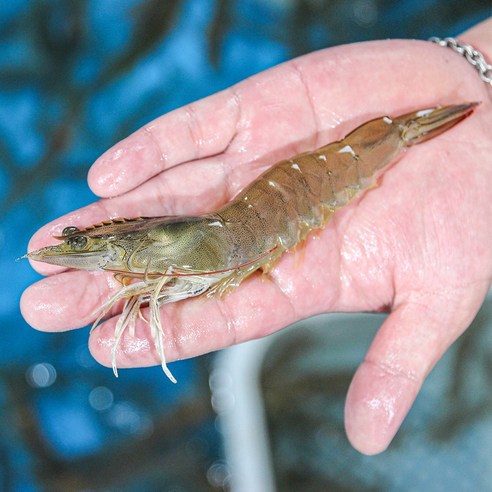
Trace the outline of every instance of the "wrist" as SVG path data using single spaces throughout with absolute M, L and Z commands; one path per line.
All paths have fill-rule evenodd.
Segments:
M 471 45 L 476 50 L 480 51 L 489 65 L 492 65 L 492 17 L 474 26 L 457 37 L 458 41 Z

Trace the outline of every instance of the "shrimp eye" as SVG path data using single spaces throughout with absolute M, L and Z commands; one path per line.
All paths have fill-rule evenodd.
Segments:
M 69 227 L 65 227 L 62 232 L 62 236 L 68 236 L 76 232 L 80 230 L 76 227 L 74 226 L 67 226 Z
M 83 236 L 74 236 L 67 239 L 66 243 L 67 243 L 69 247 L 76 251 L 80 251 L 84 249 L 88 242 L 88 241 L 87 237 Z

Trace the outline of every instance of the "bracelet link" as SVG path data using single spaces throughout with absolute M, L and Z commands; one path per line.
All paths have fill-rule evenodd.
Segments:
M 428 40 L 443 47 L 448 47 L 462 56 L 478 71 L 481 79 L 486 83 L 492 86 L 492 65 L 488 64 L 481 52 L 475 49 L 470 44 L 459 43 L 456 39 L 451 37 L 441 38 L 433 36 Z

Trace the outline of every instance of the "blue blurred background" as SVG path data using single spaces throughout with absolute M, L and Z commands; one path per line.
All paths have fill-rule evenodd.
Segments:
M 285 60 L 316 49 L 349 42 L 391 37 L 410 38 L 455 35 L 492 14 L 489 0 L 468 0 L 466 10 L 459 0 L 394 1 L 384 0 L 167 0 L 66 0 L 38 1 L 17 0 L 1 2 L 0 15 L 0 269 L 3 279 L 0 301 L 1 344 L 0 357 L 0 490 L 43 490 L 206 491 L 227 488 L 221 433 L 209 401 L 208 377 L 211 355 L 173 364 L 172 369 L 181 384 L 171 385 L 157 368 L 124 371 L 117 381 L 110 370 L 97 365 L 87 350 L 87 329 L 53 335 L 30 330 L 19 313 L 18 304 L 22 289 L 39 278 L 26 263 L 13 261 L 24 254 L 31 234 L 44 223 L 94 200 L 85 182 L 89 165 L 106 149 L 148 121 L 179 106 L 222 89 L 246 77 Z M 306 481 L 293 490 L 330 490 L 315 484 L 307 488 Z M 332 490 L 360 490 L 361 483 L 348 481 L 346 487 Z M 335 388 L 342 399 L 346 386 Z M 484 362 L 492 372 L 490 357 Z M 490 410 L 490 395 L 485 407 Z

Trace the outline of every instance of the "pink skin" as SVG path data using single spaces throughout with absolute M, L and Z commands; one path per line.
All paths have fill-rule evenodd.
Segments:
M 355 448 L 366 454 L 380 453 L 387 447 L 413 402 L 426 376 L 454 340 L 468 327 L 486 295 L 492 276 L 492 203 L 490 189 L 492 181 L 492 93 L 466 61 L 451 51 L 425 42 L 395 40 L 341 46 L 298 58 L 241 82 L 230 89 L 160 117 L 107 151 L 89 170 L 88 185 L 103 199 L 44 226 L 31 240 L 29 251 L 56 242 L 50 237 L 69 225 L 86 226 L 107 218 L 175 214 L 193 214 L 212 210 L 228 200 L 265 168 L 280 159 L 340 138 L 359 124 L 375 116 L 395 115 L 436 105 L 476 101 L 483 102 L 471 117 L 437 138 L 408 150 L 398 163 L 385 174 L 379 186 L 336 214 L 331 223 L 308 238 L 302 250 L 285 254 L 267 278 L 255 275 L 223 299 L 193 299 L 161 309 L 167 336 L 166 355 L 172 360 L 191 357 L 250 339 L 265 336 L 297 320 L 322 312 L 391 310 L 356 373 L 347 396 L 345 416 L 348 437 Z M 93 312 L 118 286 L 109 274 L 70 270 L 35 262 L 32 267 L 48 277 L 26 289 L 20 305 L 25 319 L 35 328 L 46 331 L 61 331 L 85 326 L 93 320 Z M 159 363 L 145 323 L 138 322 L 136 339 L 125 336 L 118 352 L 118 367 L 150 366 Z M 108 366 L 117 311 L 90 336 L 90 349 L 97 360 Z M 461 36 L 492 59 L 491 20 Z

